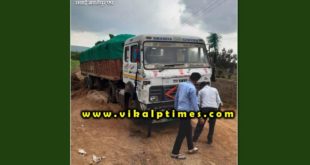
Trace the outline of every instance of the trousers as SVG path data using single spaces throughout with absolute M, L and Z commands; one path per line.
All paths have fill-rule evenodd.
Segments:
M 199 120 L 198 122 L 195 129 L 193 139 L 193 140 L 195 143 L 198 139 L 203 130 L 205 124 L 207 120 L 207 118 L 204 118 L 204 121 L 201 123 Z M 209 118 L 209 130 L 207 138 L 209 139 L 207 140 L 212 142 L 213 139 L 214 129 L 216 121 L 216 117 L 212 118 Z M 206 107 L 208 108 L 201 108 L 202 115 L 203 114 L 208 114 L 208 113 L 213 111 L 214 112 L 218 111 L 218 109 L 216 108 L 210 108 Z
M 193 149 L 192 131 L 191 120 L 192 119 L 180 119 L 179 128 L 177 136 L 173 147 L 172 153 L 175 154 L 179 154 L 180 149 L 183 141 L 186 136 L 187 142 L 188 150 Z

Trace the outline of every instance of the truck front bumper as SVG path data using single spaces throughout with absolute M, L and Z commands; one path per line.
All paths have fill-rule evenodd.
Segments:
M 173 110 L 174 108 L 174 101 L 171 101 L 167 102 L 160 102 L 149 104 L 147 106 L 147 110 L 149 110 L 153 109 L 159 111 L 169 110 Z M 152 123 L 162 123 L 172 121 L 175 119 L 171 119 L 163 118 L 159 120 L 153 120 Z
M 159 102 L 155 103 L 147 104 L 147 110 L 152 110 L 150 109 L 159 110 L 170 110 L 174 109 L 174 101 L 170 101 L 168 102 Z

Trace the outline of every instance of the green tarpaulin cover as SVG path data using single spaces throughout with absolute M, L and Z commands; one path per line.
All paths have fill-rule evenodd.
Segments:
M 135 35 L 128 34 L 121 34 L 116 36 L 105 42 L 100 43 L 97 45 L 91 48 L 86 50 L 80 54 L 80 61 L 81 63 L 89 61 L 104 60 L 109 60 L 122 59 L 123 52 L 123 48 L 125 41 L 129 38 L 135 37 L 133 36 Z

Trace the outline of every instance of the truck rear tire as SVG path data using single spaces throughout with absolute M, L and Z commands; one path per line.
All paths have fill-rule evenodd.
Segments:
M 87 76 L 86 79 L 86 85 L 88 89 L 93 89 L 94 87 L 94 78 L 91 76 Z
M 103 86 L 104 88 L 102 81 L 99 77 L 96 77 L 95 80 L 94 84 L 96 84 L 94 86 L 99 90 L 103 90 Z
M 130 94 L 126 93 L 124 95 L 124 105 L 123 110 L 126 111 L 129 109 L 129 100 Z
M 108 101 L 111 103 L 116 103 L 117 102 L 116 99 L 116 90 L 117 88 L 115 84 L 111 81 L 109 83 L 108 92 L 109 96 Z

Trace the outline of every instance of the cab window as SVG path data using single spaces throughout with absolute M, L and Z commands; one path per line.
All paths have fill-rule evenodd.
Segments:
M 126 47 L 125 48 L 124 61 L 127 62 L 129 61 L 129 47 L 128 46 Z
M 131 62 L 136 63 L 134 62 L 138 62 L 136 61 L 140 62 L 140 53 L 139 46 L 137 45 L 135 45 L 131 47 Z

